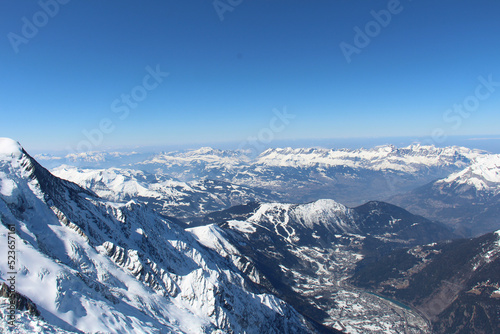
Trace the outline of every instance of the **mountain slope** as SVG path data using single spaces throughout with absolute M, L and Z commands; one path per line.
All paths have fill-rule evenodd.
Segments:
M 500 228 L 500 223 L 497 218 L 500 213 L 500 155 L 490 155 L 475 158 L 470 166 L 445 178 L 435 181 L 404 194 L 398 195 L 390 199 L 391 202 L 404 207 L 421 215 L 447 223 L 459 232 L 466 236 L 475 236 L 493 231 Z
M 139 170 L 118 168 L 98 169 L 83 169 L 65 165 L 56 168 L 51 171 L 56 176 L 76 183 L 83 187 L 92 191 L 101 197 L 111 201 L 128 201 L 133 199 L 145 202 L 159 213 L 180 219 L 204 215 L 210 212 L 222 210 L 232 206 L 253 201 L 275 200 L 279 198 L 278 194 L 261 189 L 256 189 L 221 181 L 205 179 L 186 182 L 175 180 L 160 173 L 153 174 Z
M 2 138 L 0 144 L 0 238 L 5 241 L 10 230 L 16 232 L 16 292 L 31 299 L 47 323 L 68 331 L 156 333 L 215 333 L 219 332 L 278 333 L 301 333 L 313 331 L 310 323 L 286 303 L 271 295 L 263 293 L 231 263 L 198 244 L 194 238 L 178 226 L 140 204 L 133 202 L 118 204 L 104 201 L 91 192 L 72 183 L 55 177 L 37 163 L 14 141 Z M 5 281 L 10 270 L 5 258 L 0 263 L 0 276 Z M 7 254 L 6 243 L 1 242 L 2 253 Z
M 435 333 L 500 333 L 500 321 L 498 315 L 500 311 L 500 242 L 500 230 L 474 239 L 462 239 L 447 243 L 430 244 L 396 252 L 366 266 L 362 265 L 352 279 L 356 285 L 375 290 L 379 294 L 400 300 L 417 308 L 431 320 Z
M 364 292 L 346 283 L 352 273 L 357 262 L 366 257 L 372 258 L 380 254 L 385 254 L 397 248 L 406 247 L 426 241 L 453 237 L 452 233 L 442 225 L 433 223 L 387 203 L 371 202 L 361 207 L 350 209 L 332 200 L 321 200 L 302 205 L 276 203 L 252 204 L 237 207 L 207 216 L 205 221 L 213 224 L 188 229 L 202 244 L 229 259 L 245 273 L 250 279 L 291 304 L 301 313 L 332 328 L 360 333 L 376 331 L 394 333 L 405 330 L 412 333 L 426 333 L 426 321 L 410 310 Z

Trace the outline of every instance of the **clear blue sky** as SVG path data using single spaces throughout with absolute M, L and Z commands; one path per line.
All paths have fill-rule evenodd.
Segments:
M 500 84 L 482 88 L 479 76 L 500 83 L 500 2 L 496 0 L 468 1 L 446 0 L 405 0 L 397 1 L 307 0 L 219 0 L 219 14 L 211 1 L 58 0 L 25 1 L 18 0 L 0 2 L 0 135 L 18 139 L 27 149 L 40 150 L 74 148 L 86 138 L 82 131 L 86 130 L 96 135 L 94 149 L 127 145 L 168 145 L 225 141 L 245 141 L 248 137 L 261 135 L 267 141 L 271 133 L 274 140 L 349 137 L 428 136 L 438 129 L 438 135 L 500 135 Z M 367 46 L 358 43 L 357 53 L 352 53 L 348 62 L 340 46 L 342 42 L 355 47 L 355 26 L 372 35 Z M 148 67 L 170 73 L 158 84 L 147 76 L 147 91 L 143 83 Z M 389 24 L 376 23 L 372 11 L 378 11 L 392 9 Z M 284 110 L 296 116 L 284 125 L 276 120 L 272 109 Z M 465 101 L 470 102 L 468 117 L 448 109 Z M 138 100 L 129 100 L 129 108 L 121 98 L 134 91 Z M 104 119 L 106 132 L 96 130 Z M 29 30 L 32 23 L 38 31 Z

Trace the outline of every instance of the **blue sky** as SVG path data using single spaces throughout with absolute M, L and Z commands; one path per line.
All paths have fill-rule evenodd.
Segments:
M 373 1 L 223 0 L 211 1 L 47 0 L 35 1 L 15 0 L 0 3 L 0 75 L 0 135 L 17 139 L 29 150 L 86 149 L 96 150 L 135 145 L 182 145 L 224 142 L 244 143 L 255 137 L 263 146 L 288 140 L 372 137 L 424 137 L 443 145 L 456 135 L 500 136 L 500 46 L 498 42 L 500 3 L 494 0 L 475 1 L 429 0 Z M 284 121 L 276 118 L 276 113 L 285 111 L 292 116 Z M 157 80 L 150 74 L 157 71 Z

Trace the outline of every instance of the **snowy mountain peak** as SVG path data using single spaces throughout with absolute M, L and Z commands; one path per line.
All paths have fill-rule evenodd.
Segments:
M 218 150 L 211 147 L 202 147 L 196 150 L 192 151 L 192 153 L 197 154 L 216 154 L 222 152 L 221 150 Z
M 296 243 L 308 237 L 316 231 L 324 235 L 342 232 L 356 232 L 358 229 L 355 223 L 352 210 L 333 200 L 328 199 L 324 199 L 305 204 L 292 204 L 270 203 L 262 204 L 248 220 L 248 221 L 275 231 L 277 234 L 290 243 Z
M 21 157 L 24 151 L 21 145 L 16 141 L 9 138 L 0 138 L 0 156 Z
M 500 192 L 500 155 L 492 155 L 482 156 L 475 158 L 470 166 L 458 172 L 452 174 L 446 178 L 436 182 L 439 184 L 454 184 L 458 186 L 469 186 L 473 187 L 477 190 L 497 193 Z
M 0 138 L 0 200 L 2 195 L 6 196 L 6 200 L 10 203 L 17 203 L 19 191 L 18 186 L 19 180 L 23 179 L 27 180 L 33 189 L 38 189 L 39 184 L 35 172 L 35 161 L 27 154 L 19 143 L 9 138 Z

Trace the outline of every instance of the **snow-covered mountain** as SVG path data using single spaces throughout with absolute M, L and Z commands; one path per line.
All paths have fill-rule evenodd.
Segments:
M 190 233 L 141 204 L 132 201 L 122 204 L 102 200 L 92 192 L 72 183 L 53 176 L 26 153 L 17 142 L 2 137 L 0 144 L 0 238 L 6 241 L 10 232 L 15 231 L 16 262 L 11 267 L 5 255 L 0 262 L 0 276 L 4 282 L 15 276 L 15 291 L 36 306 L 32 313 L 21 310 L 18 319 L 22 324 L 18 327 L 29 333 L 39 328 L 77 332 L 152 333 L 221 333 L 225 332 L 270 333 L 305 333 L 315 331 L 311 323 L 285 302 L 270 294 L 265 293 L 231 262 L 198 243 Z M 4 318 L 7 314 L 6 303 L 2 301 L 0 308 Z M 2 254 L 7 254 L 7 242 L 1 241 Z M 34 321 L 37 312 L 44 320 Z
M 205 220 L 215 223 L 188 229 L 202 244 L 229 259 L 255 282 L 290 303 L 303 314 L 330 327 L 349 332 L 364 333 L 378 332 L 391 333 L 426 333 L 428 328 L 425 320 L 412 311 L 349 285 L 346 281 L 352 274 L 357 262 L 364 258 L 370 259 L 395 249 L 453 237 L 450 231 L 442 225 L 431 222 L 387 203 L 371 202 L 356 208 L 348 208 L 332 200 L 321 200 L 302 205 L 275 203 L 250 204 L 211 214 Z
M 292 167 L 296 168 L 319 167 L 335 167 L 342 166 L 356 169 L 387 170 L 414 173 L 434 168 L 443 168 L 452 166 L 456 168 L 462 168 L 468 165 L 471 159 L 485 154 L 487 152 L 455 146 L 440 148 L 416 144 L 403 148 L 398 148 L 392 145 L 384 145 L 369 149 L 353 149 L 299 148 L 274 148 L 266 150 L 253 159 L 246 155 L 244 151 L 219 150 L 205 147 L 200 149 L 184 152 L 178 152 L 162 153 L 140 163 L 144 165 L 155 165 L 170 170 L 181 166 L 186 167 L 198 165 L 206 167 L 205 173 L 212 169 L 224 170 L 228 172 L 237 171 L 242 167 L 247 168 L 252 165 L 264 167 Z M 188 175 L 183 171 L 184 175 Z
M 341 150 L 316 148 L 302 149 L 270 149 L 260 154 L 257 160 L 257 164 L 268 166 L 293 167 L 304 168 L 314 166 L 326 167 L 343 166 L 355 169 L 387 170 L 409 173 L 418 173 L 427 169 L 447 167 L 451 166 L 460 167 L 467 165 L 470 159 L 482 154 L 483 152 L 462 147 L 453 147 L 437 148 L 433 146 L 410 145 L 404 148 L 398 148 L 392 145 L 386 145 L 369 149 Z
M 74 182 L 87 189 L 91 190 L 101 197 L 111 201 L 128 201 L 134 199 L 147 203 L 158 212 L 171 217 L 180 218 L 190 218 L 225 209 L 229 207 L 254 201 L 267 201 L 279 199 L 279 195 L 268 190 L 256 189 L 221 181 L 207 179 L 185 182 L 179 181 L 160 173 L 153 174 L 138 170 L 118 168 L 100 169 L 83 169 L 64 165 L 50 170 L 53 174 L 61 178 Z
M 486 156 L 480 156 L 474 159 L 473 160 L 470 166 L 441 180 L 437 181 L 435 185 L 441 185 L 445 188 L 452 189 L 457 193 L 465 194 L 470 193 L 477 196 L 497 196 L 500 192 L 500 155 L 490 155 Z
M 305 149 L 294 149 L 290 148 L 266 150 L 254 159 L 245 156 L 244 152 L 222 151 L 210 149 L 203 149 L 182 153 L 161 154 L 138 164 L 137 168 L 152 171 L 158 170 L 184 181 L 200 178 L 220 180 L 236 184 L 267 189 L 282 194 L 284 201 L 300 203 L 312 201 L 323 198 L 330 198 L 347 205 L 358 205 L 370 200 L 383 200 L 395 194 L 410 190 L 433 180 L 444 177 L 469 165 L 472 159 L 488 153 L 481 151 L 458 147 L 437 148 L 433 146 L 412 145 L 405 148 L 399 148 L 389 145 L 368 149 L 359 149 L 355 150 L 311 148 Z
M 340 149 L 309 148 L 301 149 L 284 148 L 268 149 L 256 157 L 251 156 L 244 151 L 219 150 L 210 148 L 146 155 L 132 154 L 129 158 L 121 154 L 102 153 L 96 152 L 75 156 L 61 157 L 57 160 L 43 160 L 50 166 L 65 164 L 81 167 L 83 160 L 88 168 L 96 168 L 111 167 L 110 162 L 114 163 L 113 167 L 141 170 L 154 174 L 163 174 L 183 182 L 206 180 L 216 180 L 247 187 L 265 189 L 281 195 L 280 201 L 300 203 L 313 201 L 324 198 L 329 198 L 350 206 L 359 205 L 370 200 L 384 200 L 396 194 L 405 192 L 468 167 L 475 158 L 489 155 L 485 152 L 456 146 L 441 148 L 430 146 L 412 145 L 402 148 L 388 145 L 367 149 L 358 149 L 354 150 Z M 91 163 L 92 159 L 96 160 L 95 165 Z
M 366 197 L 396 192 L 440 175 L 441 190 L 449 187 L 465 198 L 497 198 L 498 157 L 483 152 L 456 147 L 440 149 L 429 146 L 412 146 L 402 149 L 386 146 L 369 150 L 279 149 L 267 150 L 255 159 L 248 158 L 244 152 L 223 151 L 206 148 L 187 152 L 164 153 L 142 161 L 111 168 L 85 169 L 64 165 L 53 169 L 54 176 L 26 153 L 17 142 L 0 138 L 0 238 L 6 238 L 14 229 L 16 238 L 16 288 L 21 332 L 32 332 L 38 329 L 54 333 L 79 332 L 210 333 L 328 333 L 340 331 L 356 333 L 430 333 L 429 316 L 352 284 L 351 277 L 402 249 L 432 248 L 435 242 L 457 237 L 447 227 L 387 203 L 375 201 L 351 208 L 331 199 L 314 200 L 306 204 L 290 204 L 282 198 L 320 198 L 327 194 L 348 198 L 356 192 Z M 0 325 L 6 326 L 9 267 L 5 257 L 0 263 Z M 184 217 L 202 214 L 189 228 L 169 216 Z M 446 267 L 441 260 L 434 270 L 439 276 Z M 282 197 L 277 203 L 271 190 L 280 190 Z M 416 308 L 421 304 L 398 297 Z M 397 259 L 395 264 L 404 266 L 411 262 Z M 391 275 L 391 268 L 373 275 Z M 7 255 L 7 243 L 0 243 L 0 247 Z M 484 278 L 497 277 L 482 270 Z M 439 313 L 444 322 L 452 318 Z M 482 250 L 491 255 L 489 246 Z
M 404 194 L 391 198 L 391 202 L 404 207 L 413 212 L 447 223 L 466 236 L 473 235 L 478 235 L 496 230 L 500 228 L 498 217 L 500 213 L 500 155 L 484 155 L 472 159 L 471 164 L 462 170 L 451 174 L 447 177 L 430 183 Z
M 166 152 L 155 155 L 152 158 L 141 163 L 146 165 L 155 164 L 169 169 L 173 169 L 187 165 L 192 166 L 214 168 L 231 170 L 240 166 L 247 165 L 251 162 L 251 159 L 246 155 L 244 151 L 221 150 L 208 147 L 204 147 L 194 150 L 182 151 Z M 180 174 L 184 173 L 189 176 L 189 171 L 181 171 Z

